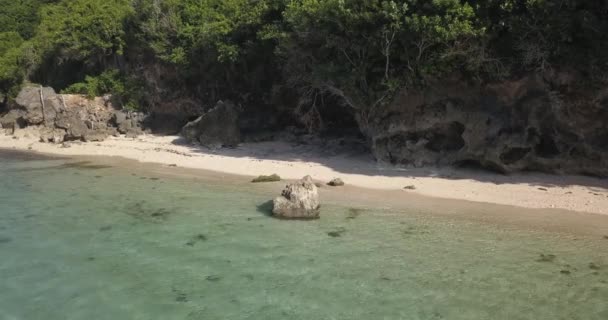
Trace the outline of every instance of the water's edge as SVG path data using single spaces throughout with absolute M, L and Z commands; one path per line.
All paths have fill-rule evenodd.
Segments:
M 457 199 L 437 198 L 408 192 L 404 190 L 386 190 L 370 189 L 347 185 L 341 188 L 321 187 L 322 203 L 338 206 L 361 208 L 380 208 L 388 210 L 413 212 L 499 226 L 556 232 L 593 237 L 608 235 L 608 215 L 594 213 L 571 211 L 563 209 L 536 209 L 514 206 Z M 250 183 L 251 177 L 201 169 L 169 166 L 157 163 L 143 162 L 117 156 L 62 156 L 48 153 L 0 148 L 0 154 L 9 154 L 26 159 L 33 158 L 52 160 L 60 160 L 77 163 L 84 162 L 110 167 L 125 173 L 137 172 L 161 177 L 209 182 L 217 185 L 238 186 L 246 188 L 248 192 L 267 196 L 269 201 L 278 195 L 289 180 L 279 182 L 255 184 Z

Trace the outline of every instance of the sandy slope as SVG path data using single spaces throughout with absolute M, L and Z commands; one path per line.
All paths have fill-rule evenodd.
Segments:
M 429 196 L 510 205 L 531 208 L 556 208 L 595 213 L 608 214 L 608 180 L 575 176 L 555 176 L 536 173 L 506 176 L 477 171 L 446 169 L 398 169 L 377 164 L 369 155 L 334 152 L 311 146 L 294 146 L 284 142 L 271 142 L 244 144 L 237 149 L 213 151 L 183 144 L 177 136 L 143 136 L 137 139 L 113 138 L 103 142 L 74 144 L 69 148 L 63 148 L 57 145 L 43 144 L 23 133 L 17 140 L 11 136 L 0 135 L 0 148 L 12 148 L 20 150 L 29 150 L 60 155 L 117 156 L 144 162 L 149 162 L 242 175 L 253 176 L 276 173 L 286 179 L 296 179 L 308 174 L 321 181 L 328 181 L 335 177 L 340 177 L 349 185 L 375 189 L 397 190 Z M 403 190 L 407 186 L 415 186 L 415 190 Z

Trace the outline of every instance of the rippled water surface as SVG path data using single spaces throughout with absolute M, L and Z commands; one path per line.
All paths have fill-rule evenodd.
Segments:
M 310 222 L 277 221 L 266 216 L 268 195 L 248 192 L 248 186 L 172 178 L 70 160 L 39 159 L 0 151 L 0 319 L 314 319 L 582 319 L 608 319 L 608 239 L 510 228 L 446 218 L 438 215 L 333 206 L 324 207 L 322 220 Z

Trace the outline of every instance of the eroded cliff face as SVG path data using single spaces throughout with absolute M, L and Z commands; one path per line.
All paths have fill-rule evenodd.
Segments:
M 424 91 L 404 92 L 390 105 L 375 111 L 366 131 L 377 159 L 395 164 L 416 166 L 473 165 L 506 173 L 515 171 L 528 170 L 562 173 L 572 173 L 608 176 L 608 88 L 601 90 L 589 90 L 579 87 L 575 77 L 566 73 L 552 76 L 550 80 L 539 76 L 528 76 L 518 80 L 484 85 L 471 85 L 455 80 L 446 80 L 432 84 Z

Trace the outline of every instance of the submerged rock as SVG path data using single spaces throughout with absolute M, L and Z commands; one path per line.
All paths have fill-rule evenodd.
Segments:
M 4 236 L 0 236 L 0 244 L 4 243 L 8 243 L 12 241 L 12 238 Z
M 219 101 L 215 107 L 195 120 L 190 122 L 183 127 L 181 134 L 189 143 L 198 143 L 208 148 L 229 147 L 236 147 L 241 141 L 241 135 L 238 123 L 239 114 L 236 107 L 231 103 L 226 103 Z
M 283 191 L 281 197 L 276 198 L 273 202 L 273 215 L 278 218 L 289 219 L 315 219 L 319 218 L 320 212 L 320 204 L 318 190 L 310 176 L 306 176 L 300 181 L 287 185 Z

